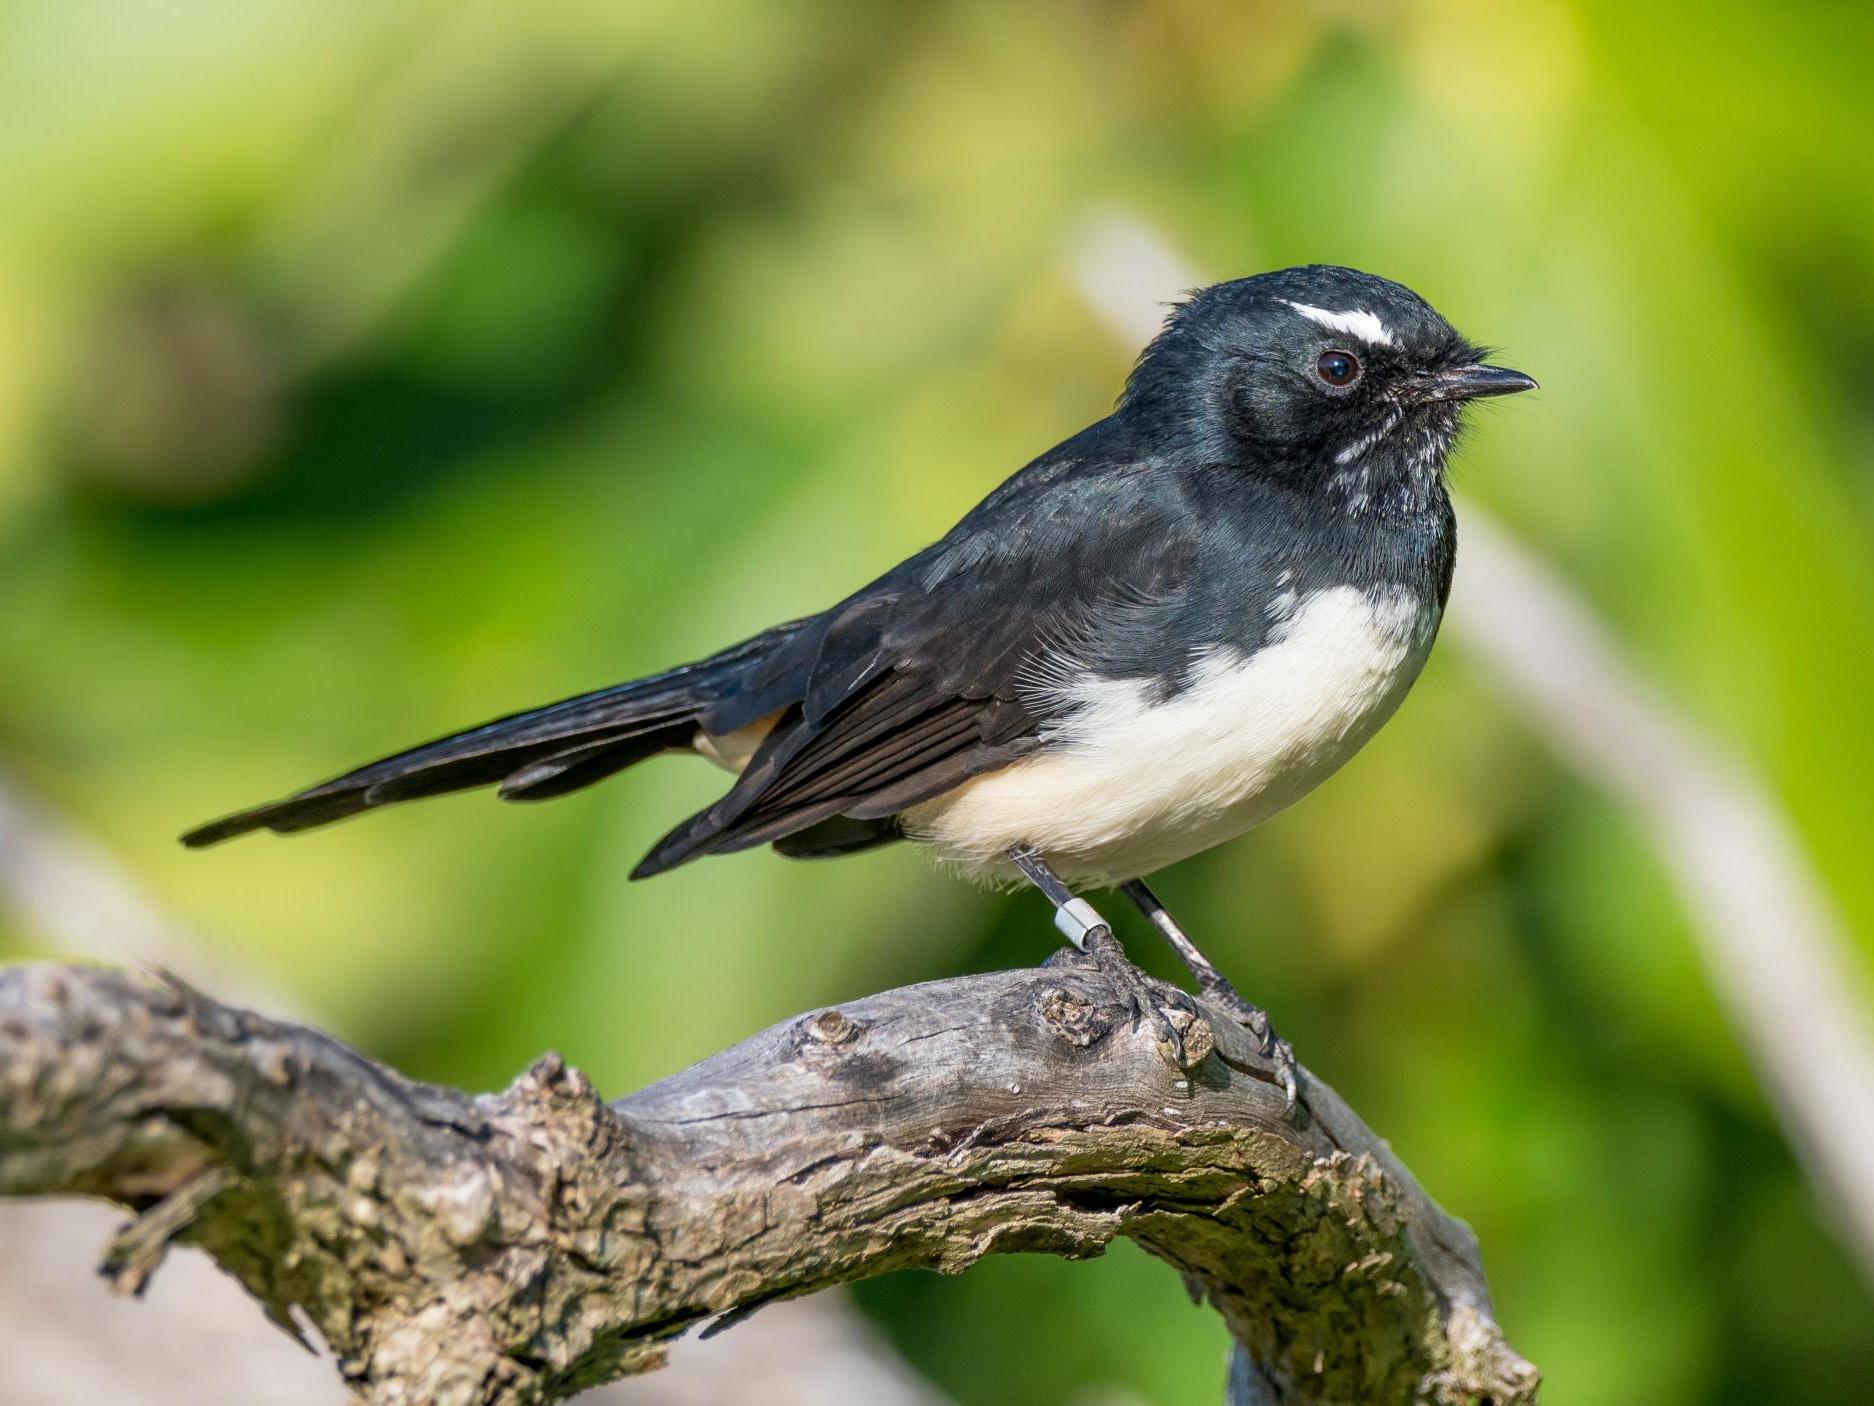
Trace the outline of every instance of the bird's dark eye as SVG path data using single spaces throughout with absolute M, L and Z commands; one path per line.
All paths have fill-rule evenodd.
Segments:
M 1349 386 L 1359 379 L 1362 369 L 1359 360 L 1347 351 L 1331 350 L 1321 354 L 1316 363 L 1316 374 L 1326 383 L 1337 388 Z

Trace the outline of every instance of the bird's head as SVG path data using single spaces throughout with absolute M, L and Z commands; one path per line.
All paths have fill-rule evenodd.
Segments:
M 1320 493 L 1348 511 L 1387 515 L 1417 511 L 1437 491 L 1465 402 L 1530 389 L 1537 383 L 1523 373 L 1486 364 L 1483 350 L 1468 342 L 1429 304 L 1401 284 L 1343 267 L 1310 265 L 1203 288 L 1173 310 L 1162 333 L 1146 348 L 1129 380 L 1118 411 L 1161 442 L 1174 443 L 1210 462 L 1253 472 L 1303 492 Z

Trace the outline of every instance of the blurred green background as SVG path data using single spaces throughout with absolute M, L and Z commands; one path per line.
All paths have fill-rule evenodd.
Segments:
M 1037 961 L 1053 944 L 1043 905 L 959 886 L 907 850 L 806 867 L 757 850 L 628 887 L 634 859 L 721 783 L 709 767 L 663 763 L 542 809 L 444 800 L 305 837 L 186 855 L 172 839 L 185 825 L 459 725 L 673 663 L 835 598 L 933 536 L 1010 470 L 1107 409 L 1130 359 L 1076 293 L 1065 254 L 1093 210 L 1128 207 L 1219 276 L 1308 261 L 1348 262 L 1406 281 L 1546 389 L 1479 421 L 1457 479 L 1568 574 L 1670 697 L 1762 769 L 1863 945 L 1874 950 L 1874 83 L 1874 6 L 1572 3 L 711 4 L 8 0 L 0 9 L 0 763 L 15 785 L 100 840 L 232 969 L 259 974 L 372 1053 L 429 1078 L 491 1088 L 552 1046 L 622 1093 L 806 1007 L 953 972 Z M 1785 1145 L 1704 977 L 1678 898 L 1632 821 L 1562 768 L 1460 654 L 1444 648 L 1400 717 L 1341 778 L 1263 831 L 1163 875 L 1170 906 L 1482 1242 L 1502 1322 L 1562 1404 L 1861 1402 L 1874 1375 L 1874 1306 Z M 1025 1258 L 866 1285 L 859 1299 L 915 1365 L 966 1403 L 1216 1400 L 1225 1337 L 1165 1268 L 1125 1245 L 1094 1266 Z M 43 953 L 47 935 L 0 908 L 0 953 Z

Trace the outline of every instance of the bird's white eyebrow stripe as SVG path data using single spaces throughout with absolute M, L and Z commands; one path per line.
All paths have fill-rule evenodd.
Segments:
M 1327 329 L 1342 332 L 1360 339 L 1371 345 L 1397 347 L 1397 341 L 1391 332 L 1375 314 L 1363 309 L 1348 311 L 1333 311 L 1283 298 L 1285 303 L 1301 315 Z

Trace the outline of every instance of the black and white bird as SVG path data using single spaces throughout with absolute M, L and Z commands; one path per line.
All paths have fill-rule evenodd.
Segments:
M 1241 1001 L 1143 884 L 1144 876 L 1250 829 L 1294 802 L 1339 768 L 1392 714 L 1420 672 L 1438 630 L 1454 567 L 1454 518 L 1443 475 L 1466 402 L 1534 388 L 1530 376 L 1492 365 L 1423 300 L 1400 284 L 1342 267 L 1312 265 L 1214 285 L 1178 305 L 1136 364 L 1113 413 L 1046 452 L 1002 484 L 943 537 L 826 611 L 777 626 L 695 663 L 500 719 L 392 756 L 189 832 L 184 842 L 201 847 L 251 830 L 300 831 L 386 804 L 495 784 L 505 800 L 538 801 L 581 789 L 660 752 L 700 753 L 737 777 L 724 796 L 665 835 L 632 874 L 644 879 L 696 858 L 769 844 L 788 857 L 833 857 L 908 838 L 972 879 L 1028 878 L 1055 904 L 1057 923 L 1150 1015 L 1141 978 L 1076 886 L 1119 886 L 1174 946 L 1208 994 L 1229 1001 L 1278 1058 L 1292 1097 L 1292 1066 L 1258 1010 Z

